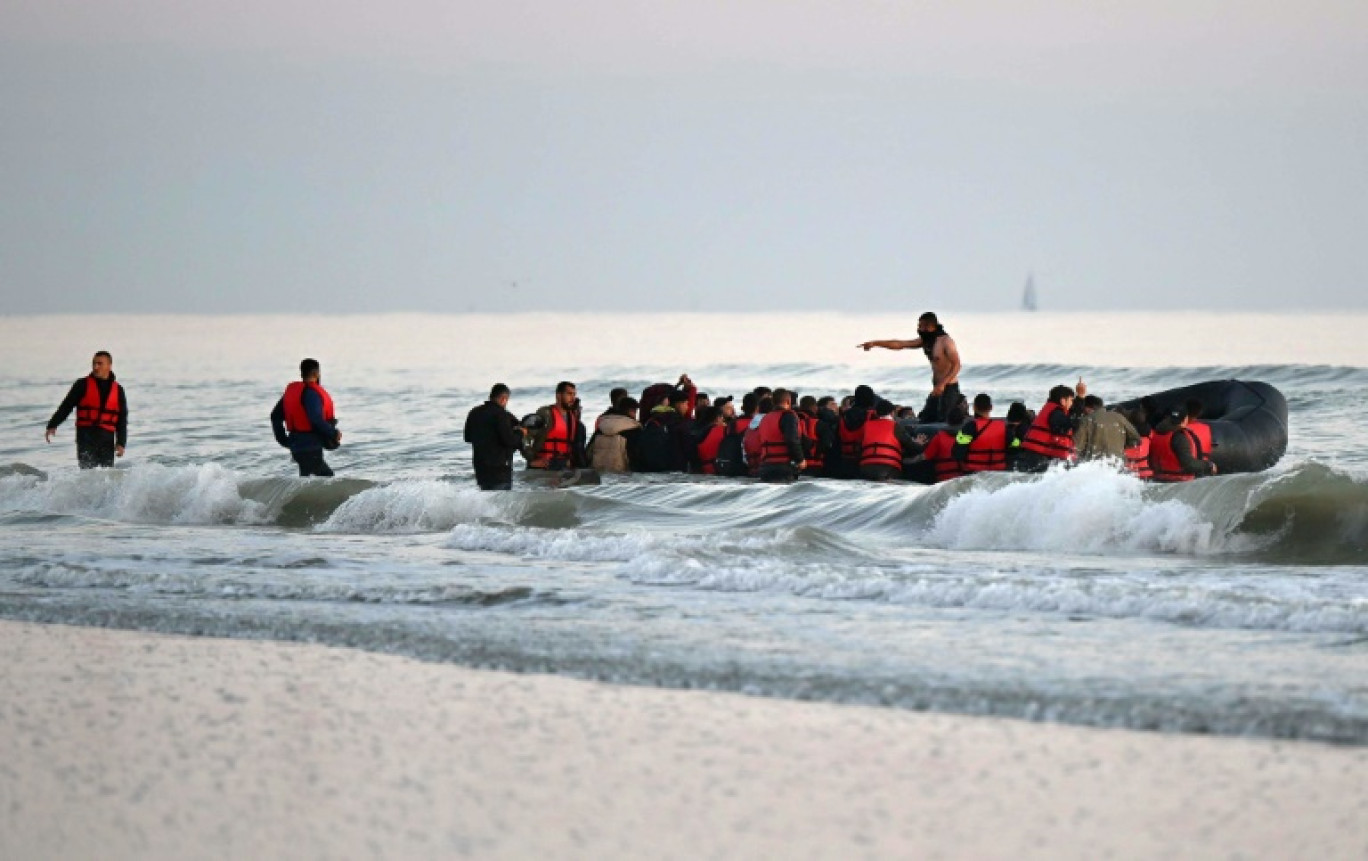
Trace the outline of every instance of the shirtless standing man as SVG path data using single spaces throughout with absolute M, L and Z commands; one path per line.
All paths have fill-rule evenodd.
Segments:
M 955 342 L 939 323 L 935 313 L 927 312 L 919 316 L 918 329 L 919 338 L 912 340 L 873 340 L 857 345 L 866 351 L 875 347 L 896 350 L 921 348 L 931 365 L 933 388 L 917 418 L 921 422 L 944 422 L 950 410 L 962 398 L 957 379 L 962 366 Z

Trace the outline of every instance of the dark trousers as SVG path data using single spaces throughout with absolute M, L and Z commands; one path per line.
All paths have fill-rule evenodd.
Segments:
M 944 387 L 941 395 L 930 394 L 927 398 L 924 407 L 918 415 L 918 421 L 924 423 L 945 422 L 951 409 L 958 403 L 961 397 L 960 389 L 957 383 L 951 383 Z
M 324 459 L 324 453 L 322 449 L 313 449 L 300 451 L 292 451 L 292 457 L 298 465 L 300 477 L 330 477 L 334 475 L 333 471 L 326 463 Z
M 77 427 L 76 432 L 76 439 L 78 463 L 81 469 L 89 469 L 99 467 L 110 467 L 114 466 L 116 440 L 114 431 L 109 431 L 96 427 Z
M 872 481 L 885 481 L 903 478 L 902 468 L 888 464 L 872 463 L 859 466 L 859 473 L 861 479 Z
M 798 476 L 797 466 L 789 463 L 779 463 L 777 464 L 761 464 L 757 474 L 760 481 L 767 483 L 792 483 Z
M 485 491 L 512 490 L 512 468 L 510 463 L 507 467 L 493 469 L 476 467 L 475 472 L 476 481 L 480 489 Z

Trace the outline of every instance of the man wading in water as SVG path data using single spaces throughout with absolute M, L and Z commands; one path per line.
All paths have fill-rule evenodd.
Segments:
M 920 316 L 918 324 L 918 338 L 914 340 L 873 340 L 856 345 L 866 351 L 878 347 L 892 350 L 913 349 L 918 348 L 922 349 L 931 365 L 933 388 L 917 418 L 919 422 L 944 422 L 951 408 L 957 404 L 961 397 L 958 381 L 961 364 L 956 344 L 939 323 L 935 313 L 927 312 Z

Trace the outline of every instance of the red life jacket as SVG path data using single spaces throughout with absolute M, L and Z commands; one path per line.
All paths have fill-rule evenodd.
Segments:
M 933 466 L 934 474 L 934 481 L 940 482 L 961 476 L 965 473 L 959 461 L 954 458 L 953 449 L 955 442 L 955 435 L 946 430 L 937 433 L 928 443 L 923 452 L 923 459 Z
M 552 424 L 534 460 L 549 463 L 555 460 L 570 462 L 578 424 L 578 420 L 572 412 L 553 407 L 551 411 Z
M 1211 426 L 1204 422 L 1190 419 L 1188 429 L 1197 440 L 1198 446 L 1195 450 L 1196 456 L 1200 459 L 1210 461 L 1213 448 Z
M 895 423 L 891 418 L 884 419 L 873 417 L 866 420 L 861 429 L 862 440 L 859 463 L 861 467 L 875 465 L 893 466 L 901 472 L 903 455 L 901 445 L 896 436 Z M 845 434 L 845 429 L 843 424 L 841 433 Z
M 1021 448 L 1047 457 L 1072 461 L 1075 455 L 1072 430 L 1062 436 L 1053 434 L 1049 427 L 1049 416 L 1060 409 L 1060 404 L 1050 400 L 1042 408 L 1022 439 Z
M 722 441 L 728 432 L 727 425 L 716 425 L 711 427 L 703 439 L 698 443 L 697 451 L 702 473 L 711 475 L 716 473 L 716 457 Z
M 1153 477 L 1153 471 L 1150 464 L 1151 436 L 1143 436 L 1137 445 L 1124 451 L 1127 469 L 1141 479 L 1149 479 Z
M 743 433 L 743 450 L 749 473 L 755 476 L 761 463 L 762 449 L 758 426 L 752 427 L 755 417 L 746 420 L 745 429 Z M 760 416 L 763 423 L 764 416 Z
M 974 418 L 976 432 L 972 435 L 961 432 L 955 436 L 955 443 L 968 445 L 968 451 L 962 463 L 963 473 L 973 473 L 987 471 L 1005 471 L 1008 445 L 1007 427 L 1004 420 Z
M 77 427 L 95 427 L 112 432 L 117 430 L 119 412 L 118 383 L 111 379 L 108 395 L 105 401 L 101 404 L 97 380 L 92 374 L 86 377 L 86 389 L 77 406 Z
M 282 400 L 286 429 L 292 432 L 307 432 L 313 430 L 303 405 L 302 397 L 306 387 L 316 391 L 321 398 L 324 418 L 327 422 L 335 422 L 334 406 L 330 395 L 316 382 L 295 381 L 287 385 Z
M 865 424 L 852 431 L 848 427 L 843 417 L 838 423 L 838 436 L 841 449 L 842 461 L 849 463 L 854 463 L 862 460 L 863 432 L 868 423 L 876 417 L 874 410 L 869 410 L 866 414 Z
M 1191 481 L 1196 477 L 1192 474 L 1184 471 L 1172 446 L 1173 437 L 1179 433 L 1186 434 L 1195 453 L 1199 444 L 1195 435 L 1187 428 L 1180 428 L 1168 433 L 1153 432 L 1151 438 L 1150 462 L 1153 474 L 1153 480 L 1161 482 L 1174 482 Z
M 797 413 L 800 424 L 801 445 L 806 455 L 807 472 L 819 472 L 824 466 L 823 453 L 817 450 L 817 435 L 818 419 L 806 413 Z
M 789 447 L 780 427 L 781 418 L 787 414 L 794 415 L 792 409 L 774 409 L 763 417 L 757 433 L 760 451 L 759 464 L 791 464 Z

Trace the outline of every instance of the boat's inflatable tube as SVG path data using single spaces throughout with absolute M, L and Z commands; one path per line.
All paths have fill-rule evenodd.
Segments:
M 1203 404 L 1202 420 L 1211 426 L 1213 447 L 1211 458 L 1221 474 L 1263 471 L 1275 465 L 1286 451 L 1288 440 L 1288 417 L 1286 401 L 1282 393 L 1270 384 L 1256 381 L 1225 380 L 1208 382 L 1163 391 L 1151 395 L 1160 416 L 1194 398 Z M 1138 409 L 1141 399 L 1135 399 L 1110 406 L 1123 412 Z
M 1157 415 L 1161 417 L 1174 407 L 1183 405 L 1191 398 L 1203 403 L 1203 420 L 1211 426 L 1213 446 L 1212 459 L 1221 474 L 1256 472 L 1271 468 L 1285 453 L 1288 441 L 1287 403 L 1282 393 L 1270 384 L 1254 381 L 1225 380 L 1207 382 L 1163 391 L 1147 396 L 1153 399 Z M 911 433 L 931 435 L 949 426 L 939 423 L 918 423 L 914 420 L 904 420 L 903 424 Z M 1141 397 L 1107 407 L 1129 414 L 1140 407 Z

